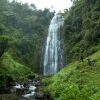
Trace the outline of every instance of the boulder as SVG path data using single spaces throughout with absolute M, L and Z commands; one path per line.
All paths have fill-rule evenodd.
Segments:
M 35 98 L 36 99 L 40 99 L 38 100 L 44 99 L 44 93 L 42 92 L 37 92 L 37 94 L 36 92 L 34 96 Z

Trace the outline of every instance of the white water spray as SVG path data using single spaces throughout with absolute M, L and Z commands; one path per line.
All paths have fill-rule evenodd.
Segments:
M 61 16 L 62 15 L 58 15 L 56 14 L 52 19 L 49 27 L 47 39 L 45 48 L 44 61 L 44 70 L 43 74 L 47 76 L 47 75 L 51 75 L 55 73 L 59 70 L 59 68 L 63 66 L 62 60 L 63 56 L 62 52 L 61 43 L 60 28 L 63 24 L 63 20 Z

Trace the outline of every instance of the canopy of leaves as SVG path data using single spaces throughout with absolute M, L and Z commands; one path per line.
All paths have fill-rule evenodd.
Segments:
M 50 12 L 49 9 L 39 10 L 36 8 L 34 4 L 33 3 L 30 7 L 28 4 L 24 4 L 16 2 L 15 0 L 10 3 L 9 4 L 8 0 L 0 0 L 0 37 L 3 36 L 5 37 L 6 36 L 11 40 L 9 41 L 3 45 L 0 44 L 0 50 L 1 54 L 3 54 L 1 48 L 3 49 L 3 46 L 8 46 L 6 45 L 8 42 L 9 48 L 7 47 L 9 52 L 12 56 L 13 58 L 19 62 L 24 64 L 25 65 L 29 66 L 33 70 L 38 71 L 40 65 L 39 61 L 40 57 L 41 44 L 42 46 L 44 42 L 48 31 L 48 28 L 50 21 L 54 14 L 54 12 Z
M 100 44 L 100 1 L 98 0 L 73 0 L 73 5 L 69 10 L 65 10 L 65 12 L 63 14 L 65 22 L 64 25 L 64 35 L 65 47 L 64 45 L 65 53 L 65 63 L 66 61 L 69 62 L 79 58 L 79 56 L 83 54 L 84 56 L 85 57 L 95 52 L 96 51 L 97 51 L 96 47 L 95 50 L 92 51 L 92 47 Z

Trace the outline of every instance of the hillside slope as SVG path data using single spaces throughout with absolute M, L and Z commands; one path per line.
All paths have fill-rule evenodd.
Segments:
M 68 65 L 59 72 L 53 76 L 48 78 L 44 78 L 43 81 L 43 82 L 46 87 L 45 86 L 45 91 L 49 91 L 52 96 L 54 99 L 55 100 L 100 100 L 100 71 L 99 73 L 100 69 L 100 50 L 98 51 L 92 55 L 87 58 L 84 59 L 84 62 L 78 61 L 73 62 Z M 88 58 L 93 60 L 92 64 L 89 64 L 87 60 Z
M 11 55 L 10 56 L 8 52 L 4 53 L 4 54 L 0 59 L 0 89 L 1 89 L 8 86 L 9 81 L 10 83 L 14 81 L 19 81 L 19 82 L 27 80 L 30 75 L 34 77 L 35 77 L 35 75 L 31 70 L 30 68 L 26 67 L 26 66 L 19 63 L 14 60 Z

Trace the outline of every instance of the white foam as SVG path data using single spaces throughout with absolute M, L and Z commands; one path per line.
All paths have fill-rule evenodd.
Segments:
M 31 86 L 30 85 L 29 90 L 33 91 L 37 88 L 35 86 Z
M 23 97 L 28 98 L 31 96 L 34 96 L 35 92 L 31 92 L 31 93 L 23 95 Z
M 25 87 L 23 85 L 17 84 L 18 85 L 14 86 L 14 88 L 19 89 L 23 89 Z

